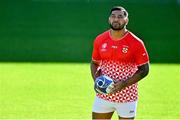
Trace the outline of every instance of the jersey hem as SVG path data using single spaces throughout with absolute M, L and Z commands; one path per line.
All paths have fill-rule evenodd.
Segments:
M 138 101 L 138 96 L 137 99 L 129 100 L 125 100 L 120 102 L 116 101 L 109 100 L 101 97 L 96 94 L 96 98 L 97 97 L 106 101 L 114 103 L 126 103 Z
M 150 62 L 148 61 L 140 64 L 137 64 L 137 66 L 141 66 L 146 64 Z

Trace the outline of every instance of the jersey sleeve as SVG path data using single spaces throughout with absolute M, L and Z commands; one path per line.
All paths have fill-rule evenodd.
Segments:
M 99 52 L 99 42 L 97 38 L 94 40 L 93 48 L 92 57 L 92 61 L 98 63 L 102 60 L 101 59 Z
M 135 44 L 134 49 L 135 50 L 134 53 L 135 61 L 136 65 L 140 66 L 141 65 L 149 62 L 149 57 L 147 51 L 143 42 L 141 41 L 139 41 Z

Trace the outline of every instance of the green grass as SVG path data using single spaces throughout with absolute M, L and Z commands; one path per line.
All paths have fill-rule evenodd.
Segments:
M 89 64 L 57 63 L 0 63 L 0 119 L 7 118 L 12 119 L 10 118 L 20 119 L 18 118 L 27 119 L 31 118 L 38 119 L 91 119 L 91 111 L 94 98 L 93 83 L 90 74 Z M 143 80 L 139 84 L 139 97 L 137 119 L 180 119 L 180 98 L 179 94 L 180 88 L 180 64 L 152 64 L 149 75 Z M 117 118 L 116 114 L 115 112 L 113 119 Z

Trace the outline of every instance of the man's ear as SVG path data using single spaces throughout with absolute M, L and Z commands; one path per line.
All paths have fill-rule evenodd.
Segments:
M 108 19 L 108 23 L 110 24 L 110 16 Z
M 126 20 L 125 19 L 126 22 L 126 26 L 128 24 L 129 20 L 127 17 Z

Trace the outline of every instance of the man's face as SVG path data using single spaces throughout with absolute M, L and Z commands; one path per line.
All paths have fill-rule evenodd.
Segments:
M 125 16 L 123 11 L 117 10 L 113 11 L 112 11 L 111 15 L 109 17 L 109 21 L 110 27 L 114 30 L 123 30 L 121 29 L 125 28 L 126 24 L 127 26 L 128 20 L 127 16 Z

